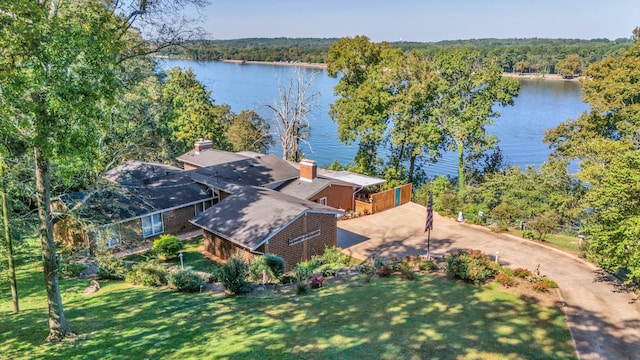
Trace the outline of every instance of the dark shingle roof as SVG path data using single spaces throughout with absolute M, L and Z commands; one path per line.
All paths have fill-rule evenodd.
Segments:
M 145 180 L 183 172 L 183 170 L 175 167 L 163 164 L 143 162 L 134 160 L 131 160 L 104 173 L 103 177 L 115 183 L 123 185 L 141 185 Z
M 273 183 L 277 183 L 297 178 L 300 172 L 293 167 L 286 161 L 272 154 L 268 154 L 253 158 L 246 158 L 239 160 L 192 170 L 190 172 L 198 175 L 199 179 L 209 179 L 206 183 L 215 187 L 215 182 L 221 182 L 247 186 L 267 186 Z
M 212 166 L 235 161 L 247 159 L 247 156 L 226 151 L 213 149 L 206 149 L 196 154 L 195 150 L 192 150 L 178 157 L 176 160 L 202 167 Z
M 238 187 L 233 189 L 233 193 L 222 201 L 191 220 L 192 223 L 241 246 L 253 251 L 291 222 L 306 212 L 311 212 L 331 214 L 341 214 L 342 212 L 320 204 L 297 198 L 268 189 L 259 187 Z

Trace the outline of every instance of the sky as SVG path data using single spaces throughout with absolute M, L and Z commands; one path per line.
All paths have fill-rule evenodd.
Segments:
M 386 41 L 407 41 L 430 42 L 445 40 L 492 38 L 560 38 L 585 39 L 604 38 L 613 39 L 630 37 L 634 28 L 640 26 L 640 0 L 538 0 L 534 1 L 502 0 L 335 0 L 312 1 L 298 0 L 209 0 L 210 4 L 199 13 L 206 19 L 202 26 L 210 39 L 222 39 L 290 37 L 335 38 L 365 35 L 375 42 Z

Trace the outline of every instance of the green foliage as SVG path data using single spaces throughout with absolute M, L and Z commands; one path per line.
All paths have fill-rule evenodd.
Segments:
M 492 210 L 491 215 L 497 220 L 499 230 L 504 231 L 509 229 L 514 223 L 518 219 L 522 216 L 520 208 L 510 204 L 505 203 L 501 203 Z
M 276 255 L 272 254 L 266 254 L 253 258 L 249 263 L 249 271 L 251 279 L 255 281 L 261 281 L 263 278 L 263 271 L 267 271 L 270 278 L 274 280 L 279 280 L 282 276 L 284 272 L 285 268 L 285 263 L 284 259 Z
M 133 266 L 131 270 L 126 276 L 126 281 L 132 284 L 153 287 L 160 287 L 168 284 L 168 275 L 166 269 L 162 266 L 154 262 L 141 262 Z
M 184 249 L 184 245 L 182 241 L 173 235 L 167 234 L 162 234 L 159 238 L 155 240 L 153 244 L 152 249 L 157 255 L 167 258 L 174 258 Z
M 260 153 L 266 153 L 275 142 L 271 133 L 269 123 L 252 110 L 243 110 L 240 114 L 234 117 L 232 122 L 226 132 L 228 139 L 232 146 L 234 152 L 247 151 L 252 151 Z
M 418 263 L 418 266 L 419 270 L 424 271 L 433 271 L 438 269 L 438 266 L 432 260 L 428 259 L 429 260 L 423 260 Z
M 401 274 L 403 279 L 408 280 L 414 280 L 415 278 L 415 273 L 408 262 L 406 261 L 402 261 L 399 266 L 399 270 Z
M 105 251 L 106 252 L 97 252 L 96 259 L 98 263 L 97 276 L 102 279 L 121 280 L 125 279 L 128 271 L 124 263 L 121 259 L 114 258 L 111 254 Z
M 566 78 L 572 78 L 576 76 L 581 74 L 582 66 L 581 61 L 579 56 L 575 54 L 568 55 L 557 63 L 556 68 L 557 73 L 561 75 Z
M 166 109 L 164 116 L 164 123 L 169 127 L 172 139 L 180 144 L 183 152 L 188 150 L 192 147 L 194 142 L 200 139 L 211 140 L 214 148 L 226 150 L 231 149 L 225 131 L 233 116 L 228 105 L 214 105 L 211 94 L 197 79 L 191 68 L 183 70 L 177 67 L 167 70 L 168 77 L 162 90 L 162 102 Z
M 496 266 L 489 258 L 478 250 L 462 250 L 448 255 L 446 259 L 447 267 L 447 274 L 452 277 L 471 282 L 482 282 L 498 273 Z
M 495 281 L 500 284 L 506 287 L 511 287 L 516 285 L 516 281 L 514 276 L 503 272 L 504 273 L 500 273 L 495 276 Z
M 226 289 L 233 294 L 243 294 L 247 289 L 248 284 L 247 279 L 249 272 L 249 266 L 244 262 L 240 256 L 236 255 L 229 259 L 226 263 L 221 266 L 218 273 L 218 278 Z
M 391 275 L 392 271 L 392 270 L 391 266 L 387 265 L 382 265 L 376 269 L 376 275 L 379 277 L 388 277 Z
M 559 216 L 555 213 L 551 211 L 543 213 L 528 221 L 527 224 L 529 228 L 538 233 L 538 240 L 544 240 L 547 235 L 554 232 L 557 228 L 559 224 Z
M 540 292 L 548 292 L 549 290 L 549 289 L 548 285 L 542 282 L 536 282 L 532 284 L 532 287 L 535 291 Z
M 523 268 L 516 268 L 513 273 L 515 277 L 522 278 L 524 279 L 533 274 L 530 270 Z
M 168 279 L 169 285 L 175 289 L 180 292 L 199 292 L 204 284 L 203 280 L 201 278 L 198 274 L 188 271 L 180 270 L 169 274 Z
M 611 56 L 589 66 L 586 72 L 590 79 L 583 84 L 584 100 L 590 104 L 590 111 L 582 114 L 577 119 L 570 119 L 545 133 L 545 141 L 553 150 L 553 156 L 567 162 L 577 160 L 581 167 L 578 176 L 579 180 L 588 185 L 579 205 L 583 211 L 583 232 L 587 234 L 587 256 L 606 270 L 615 271 L 621 268 L 628 270 L 630 283 L 640 278 L 640 249 L 637 245 L 640 234 L 640 151 L 638 145 L 638 129 L 640 125 L 640 88 L 637 80 L 640 75 L 640 42 L 636 37 L 630 49 L 617 56 Z
M 79 277 L 82 273 L 83 271 L 87 269 L 87 266 L 84 264 L 76 262 L 67 262 L 69 263 L 65 263 L 61 264 L 60 268 L 61 274 L 65 277 Z
M 522 232 L 522 237 L 525 239 L 533 239 L 535 238 L 535 234 L 532 231 L 526 230 Z

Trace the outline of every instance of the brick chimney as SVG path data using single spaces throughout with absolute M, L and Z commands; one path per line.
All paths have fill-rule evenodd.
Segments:
M 317 176 L 317 166 L 315 160 L 303 159 L 300 163 L 300 177 L 299 175 L 300 180 L 310 182 L 314 180 Z
M 195 142 L 194 144 L 194 148 L 195 154 L 201 154 L 199 153 L 206 150 L 212 148 L 212 144 L 213 144 L 211 140 L 204 140 L 200 139 L 200 140 Z

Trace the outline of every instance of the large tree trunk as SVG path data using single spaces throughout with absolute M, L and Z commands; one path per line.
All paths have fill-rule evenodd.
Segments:
M 36 193 L 38 208 L 38 214 L 40 225 L 40 234 L 45 282 L 48 304 L 49 325 L 50 331 L 46 341 L 58 341 L 72 334 L 64 314 L 59 283 L 59 270 L 56 255 L 56 249 L 53 234 L 53 228 L 50 205 L 50 168 L 49 159 L 44 157 L 37 146 L 34 151 L 36 170 L 35 174 L 36 186 Z
M 14 309 L 14 313 L 19 313 L 19 307 L 18 294 L 15 270 L 15 265 L 13 259 L 13 250 L 11 236 L 9 229 L 9 216 L 8 211 L 7 190 L 4 172 L 5 165 L 4 160 L 0 159 L 0 196 L 2 201 L 3 221 L 5 237 L 8 249 L 8 261 L 10 276 L 12 298 Z

